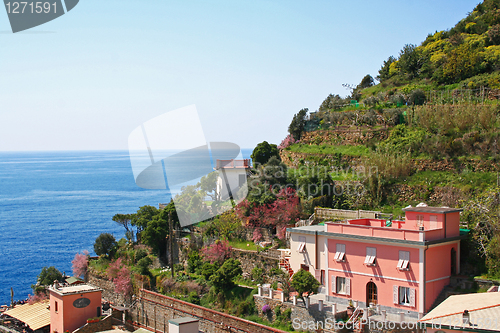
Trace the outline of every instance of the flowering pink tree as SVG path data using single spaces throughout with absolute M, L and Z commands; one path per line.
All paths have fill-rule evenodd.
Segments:
M 253 232 L 252 240 L 255 242 L 257 242 L 261 240 L 262 238 L 262 234 L 260 230 L 260 228 L 256 227 Z
M 77 277 L 82 277 L 86 274 L 88 267 L 88 260 L 89 252 L 85 249 L 82 254 L 78 253 L 76 253 L 74 259 L 71 261 L 72 265 L 73 275 Z
M 112 281 L 115 287 L 115 292 L 116 292 L 125 296 L 130 294 L 132 290 L 131 273 L 128 267 L 122 264 L 122 259 L 118 258 L 116 261 L 111 262 L 106 272 L 108 279 Z
M 246 200 L 245 200 L 239 204 L 236 210 L 237 216 L 246 221 L 247 224 L 254 227 L 265 227 L 271 229 L 276 229 L 277 234 L 280 239 L 285 238 L 286 226 L 299 220 L 300 212 L 300 202 L 295 190 L 291 188 L 284 188 L 280 190 L 276 196 L 276 200 L 269 204 L 259 205 L 253 204 Z
M 118 275 L 114 280 L 113 278 L 113 282 L 115 286 L 115 292 L 116 292 L 125 296 L 130 294 L 132 290 L 131 275 L 131 273 L 127 266 L 123 266 L 118 273 Z
M 48 298 L 47 294 L 43 292 L 38 292 L 40 293 L 35 293 L 35 295 L 28 294 L 28 304 L 32 305 L 36 303 L 40 302 L 44 300 L 47 300 Z
M 217 240 L 214 244 L 205 247 L 201 249 L 204 259 L 212 263 L 216 262 L 221 264 L 227 259 L 231 258 L 232 249 L 228 242 L 226 241 Z
M 278 144 L 278 149 L 285 149 L 291 145 L 299 142 L 299 140 L 295 140 L 291 134 L 290 134 L 284 139 L 283 140 L 279 146 Z

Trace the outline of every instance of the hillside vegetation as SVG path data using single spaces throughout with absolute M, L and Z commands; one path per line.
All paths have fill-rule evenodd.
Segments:
M 420 45 L 405 45 L 397 57 L 390 56 L 382 65 L 376 80 L 367 74 L 357 86 L 343 85 L 351 89 L 351 95 L 344 98 L 330 93 L 316 111 L 306 116 L 303 109 L 294 117 L 289 129 L 290 134 L 279 146 L 281 159 L 288 167 L 294 169 L 323 167 L 329 172 L 335 187 L 344 189 L 341 193 L 328 193 L 334 199 L 321 201 L 335 208 L 381 210 L 396 217 L 404 215 L 401 208 L 423 202 L 433 206 L 463 207 L 462 221 L 471 231 L 471 242 L 464 256 L 470 263 L 463 266 L 468 271 L 478 273 L 487 271 L 490 276 L 500 277 L 500 103 L 500 0 L 485 0 L 451 29 L 430 34 Z

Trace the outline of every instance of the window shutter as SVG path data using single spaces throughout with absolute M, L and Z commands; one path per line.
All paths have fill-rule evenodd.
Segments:
M 332 276 L 332 293 L 337 293 L 336 284 L 336 276 Z
M 395 285 L 393 287 L 393 303 L 395 304 L 399 304 L 399 295 L 398 290 L 399 292 L 399 287 Z
M 350 289 L 351 291 L 350 287 L 351 278 L 350 280 L 350 278 L 346 278 L 346 295 L 350 295 L 351 294 Z
M 316 281 L 317 279 L 320 283 L 321 275 L 321 270 L 317 269 L 315 271 L 315 275 Z
M 413 288 L 411 288 L 410 291 L 410 305 L 411 307 L 415 307 L 416 299 L 415 301 L 416 294 L 416 290 Z

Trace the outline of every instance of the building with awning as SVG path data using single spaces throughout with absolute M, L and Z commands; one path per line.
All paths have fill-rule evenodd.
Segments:
M 24 323 L 31 329 L 34 331 L 41 329 L 50 325 L 50 319 L 49 300 L 43 300 L 45 301 L 38 302 L 31 305 L 27 303 L 22 305 L 18 305 L 11 309 L 4 312 L 4 314 L 16 319 Z

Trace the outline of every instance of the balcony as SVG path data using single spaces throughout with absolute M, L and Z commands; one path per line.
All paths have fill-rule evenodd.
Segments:
M 250 159 L 244 159 L 242 160 L 217 160 L 216 163 L 216 168 L 217 170 L 222 168 L 226 169 L 227 168 L 242 168 L 247 169 L 245 168 L 250 168 Z
M 405 225 L 405 221 L 391 221 L 376 219 L 357 219 L 343 222 L 326 222 L 325 227 L 327 232 L 340 234 L 361 236 L 392 239 L 414 241 L 428 241 L 437 240 L 445 238 L 443 228 L 421 230 L 413 228 L 409 228 Z

